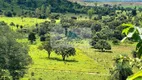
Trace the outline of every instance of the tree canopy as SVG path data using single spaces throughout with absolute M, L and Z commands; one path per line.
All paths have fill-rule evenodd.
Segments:
M 15 32 L 11 31 L 11 30 L 4 22 L 0 22 L 0 72 L 2 69 L 3 72 L 7 74 L 5 75 L 0 73 L 1 75 L 0 74 L 0 79 L 4 80 L 3 79 L 3 76 L 6 76 L 8 79 L 6 80 L 9 80 L 10 75 L 11 76 L 13 77 L 11 77 L 13 80 L 18 79 L 24 75 L 24 69 L 26 69 L 26 66 L 30 63 L 30 59 L 31 59 L 28 54 L 28 50 L 27 46 L 21 44 L 17 42 L 15 38 L 17 37 Z M 8 74 L 9 72 L 9 75 L 7 75 Z

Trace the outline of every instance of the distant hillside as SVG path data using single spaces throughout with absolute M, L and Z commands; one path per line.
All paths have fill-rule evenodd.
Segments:
M 41 6 L 47 7 L 47 6 L 51 5 L 51 10 L 54 12 L 71 12 L 75 10 L 74 8 L 79 8 L 82 6 L 76 3 L 73 3 L 67 0 L 0 0 L 0 9 L 4 10 L 8 10 L 17 11 L 17 12 L 22 9 L 23 11 L 23 9 L 26 10 L 35 10 L 37 8 L 41 8 Z
M 85 0 L 69 0 L 67 1 L 78 2 L 83 2 Z

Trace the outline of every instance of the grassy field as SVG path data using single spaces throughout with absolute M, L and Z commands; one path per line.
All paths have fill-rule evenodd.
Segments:
M 41 19 L 31 18 L 27 17 L 22 19 L 21 17 L 0 17 L 0 21 L 3 21 L 7 23 L 9 25 L 12 21 L 14 24 L 23 25 L 21 26 L 26 26 L 26 25 L 30 27 L 31 26 L 35 25 L 36 23 L 40 23 L 45 21 L 48 20 L 49 22 L 49 19 Z
M 82 43 L 72 44 L 75 46 L 77 53 L 76 55 L 68 58 L 66 62 L 63 62 L 61 56 L 56 55 L 53 51 L 50 58 L 52 59 L 48 59 L 47 56 L 47 52 L 44 50 L 40 50 L 38 49 L 38 45 L 29 45 L 30 47 L 29 54 L 32 58 L 33 62 L 32 64 L 28 66 L 28 70 L 24 77 L 20 80 L 37 79 L 41 78 L 44 80 L 48 79 L 49 80 L 108 80 L 109 76 L 110 76 L 109 69 L 114 67 L 113 60 L 117 55 L 123 54 L 127 55 L 126 54 L 130 56 L 131 50 L 132 50 L 135 48 L 132 46 L 136 44 L 131 45 L 127 44 L 122 44 L 118 46 L 113 46 L 112 51 L 112 53 L 108 52 L 99 52 L 91 48 L 90 49 L 90 45 L 88 45 L 88 40 L 84 40 L 80 42 Z M 30 75 L 34 73 L 34 76 Z
M 72 42 L 72 43 L 76 49 L 76 55 L 71 57 L 68 57 L 66 62 L 62 61 L 62 57 L 56 54 L 54 53 L 56 52 L 52 52 L 51 56 L 51 60 L 46 57 L 48 56 L 46 51 L 45 50 L 41 50 L 37 47 L 39 47 L 41 43 L 38 39 L 36 42 L 36 44 L 30 45 L 27 39 L 22 39 L 17 41 L 19 42 L 28 44 L 29 48 L 29 55 L 30 55 L 32 59 L 32 63 L 28 66 L 27 65 L 28 69 L 26 72 L 26 73 L 23 78 L 20 79 L 23 80 L 64 80 L 108 80 L 108 78 L 110 75 L 109 70 L 114 67 L 113 60 L 115 57 L 121 54 L 126 54 L 130 56 L 131 50 L 135 49 L 134 44 L 128 45 L 130 44 L 123 44 L 125 43 L 118 45 L 112 45 L 112 52 L 100 52 L 94 49 L 93 50 L 89 44 L 89 40 L 82 40 L 78 42 Z M 13 22 L 16 24 L 27 25 L 31 25 L 29 26 L 35 25 L 37 19 L 38 24 L 39 23 L 44 21 L 46 20 L 42 20 L 33 18 L 24 18 L 25 22 L 22 22 L 20 17 L 10 18 L 5 17 L 1 17 L 0 20 L 0 21 L 4 21 L 9 24 L 12 22 Z M 31 23 L 32 20 L 35 23 Z M 49 20 L 48 18 L 47 20 Z
M 142 5 L 142 2 L 97 2 L 97 6 L 103 6 L 105 4 L 116 5 L 120 5 L 124 7 L 129 7 L 134 8 L 136 5 L 138 9 L 139 6 L 141 9 Z M 96 2 L 88 2 L 78 1 L 79 4 L 87 6 L 95 6 Z

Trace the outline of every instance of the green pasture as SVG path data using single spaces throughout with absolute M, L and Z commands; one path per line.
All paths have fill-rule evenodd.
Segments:
M 35 44 L 31 45 L 31 43 L 30 45 L 27 39 L 18 39 L 20 40 L 16 40 L 21 43 L 28 44 L 29 48 L 29 52 L 28 52 L 32 59 L 32 63 L 28 66 L 27 67 L 26 73 L 23 78 L 20 79 L 23 80 L 108 80 L 108 79 L 110 75 L 110 69 L 114 68 L 114 64 L 113 59 L 117 56 L 121 54 L 128 55 L 130 56 L 131 54 L 131 50 L 135 49 L 135 44 L 128 44 L 124 43 L 119 45 L 115 45 L 111 44 L 112 46 L 112 51 L 104 52 L 99 52 L 98 50 L 92 49 L 90 45 L 89 44 L 89 40 L 86 40 L 74 41 L 70 43 L 75 47 L 76 51 L 76 55 L 74 56 L 68 57 L 66 61 L 62 61 L 62 57 L 59 55 L 55 54 L 55 52 L 52 52 L 51 54 L 51 58 L 49 59 L 46 57 L 48 56 L 46 51 L 44 50 L 39 49 L 39 47 L 41 44 L 41 43 L 38 38 Z M 43 19 L 29 18 L 24 18 L 24 23 L 20 17 L 6 18 L 8 17 L 2 17 L 1 16 L 0 21 L 4 21 L 9 24 L 12 22 L 16 24 L 23 25 L 29 25 L 29 27 L 34 25 L 38 22 L 39 23 L 50 19 L 41 20 Z

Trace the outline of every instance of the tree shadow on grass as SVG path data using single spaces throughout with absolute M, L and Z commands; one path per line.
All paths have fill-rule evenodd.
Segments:
M 51 60 L 62 61 L 63 61 L 63 60 L 59 58 L 52 57 L 47 59 Z M 67 60 L 67 59 L 63 62 L 79 62 L 76 60 Z

